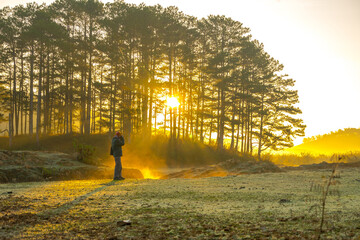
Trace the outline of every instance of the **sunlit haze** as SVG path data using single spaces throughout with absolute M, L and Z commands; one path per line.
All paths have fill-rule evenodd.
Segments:
M 227 16 L 239 21 L 251 29 L 252 37 L 263 43 L 267 52 L 285 66 L 284 72 L 297 81 L 295 87 L 299 91 L 300 107 L 303 112 L 302 117 L 307 126 L 306 137 L 322 134 L 339 129 L 351 127 L 360 128 L 360 113 L 357 107 L 360 101 L 360 1 L 356 0 L 242 0 L 232 1 L 228 0 L 218 1 L 160 0 L 129 0 L 125 2 L 138 4 L 144 2 L 148 5 L 160 4 L 165 7 L 172 5 L 176 6 L 185 13 L 201 18 L 210 14 Z M 8 6 L 12 7 L 19 4 L 23 4 L 33 1 L 21 0 L 0 0 L 0 7 Z M 302 139 L 297 139 L 295 144 L 301 143 Z M 34 2 L 40 3 L 45 1 L 38 0 Z M 48 0 L 47 4 L 54 1 Z

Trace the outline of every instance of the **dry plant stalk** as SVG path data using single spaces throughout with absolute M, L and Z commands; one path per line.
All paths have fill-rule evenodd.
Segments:
M 322 232 L 324 222 L 325 214 L 326 200 L 329 193 L 330 185 L 334 184 L 333 180 L 336 176 L 335 173 L 340 161 L 342 158 L 341 156 L 333 155 L 336 157 L 336 161 L 335 165 L 334 165 L 330 176 L 322 193 L 321 206 L 321 220 L 318 234 L 317 239 L 320 240 Z

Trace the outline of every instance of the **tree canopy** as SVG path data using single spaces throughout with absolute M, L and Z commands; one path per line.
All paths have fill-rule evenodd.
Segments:
M 200 19 L 185 14 L 174 7 L 135 5 L 119 1 L 104 4 L 97 0 L 57 0 L 49 6 L 32 3 L 11 8 L 6 7 L 0 10 L 0 78 L 1 120 L 9 115 L 10 135 L 26 134 L 40 136 L 44 134 L 70 134 L 75 132 L 86 134 L 122 131 L 127 139 L 131 139 L 132 133 L 145 135 L 164 134 L 173 139 L 190 139 L 216 145 L 220 149 L 225 147 L 245 153 L 257 152 L 260 159 L 262 149 L 278 149 L 291 146 L 294 137 L 304 135 L 304 123 L 296 116 L 302 112 L 296 105 L 299 97 L 294 87 L 295 81 L 283 73 L 283 65 L 266 53 L 262 44 L 250 36 L 250 30 L 241 23 L 225 16 L 210 16 Z M 177 107 L 166 106 L 166 97 L 175 96 L 181 104 Z

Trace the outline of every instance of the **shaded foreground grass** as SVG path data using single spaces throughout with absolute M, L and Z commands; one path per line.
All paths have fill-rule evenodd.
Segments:
M 309 191 L 311 185 L 329 174 L 329 169 L 319 171 L 298 171 L 197 179 L 141 180 L 128 180 L 117 182 L 106 180 L 65 181 L 57 182 L 0 184 L 0 204 L 1 208 L 0 219 L 0 239 L 173 239 L 310 239 L 314 237 L 320 221 L 316 193 Z M 360 169 L 346 169 L 341 172 L 340 196 L 333 196 L 328 199 L 327 210 L 323 237 L 332 239 L 360 239 L 360 208 L 360 184 L 357 180 Z M 121 220 L 131 220 L 131 225 L 122 226 Z

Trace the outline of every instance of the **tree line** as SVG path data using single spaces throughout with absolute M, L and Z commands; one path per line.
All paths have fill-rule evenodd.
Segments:
M 226 147 L 244 153 L 252 153 L 256 151 L 260 158 L 261 151 L 269 148 L 276 149 L 291 146 L 294 136 L 303 136 L 305 126 L 297 115 L 302 112 L 296 105 L 298 98 L 297 91 L 293 89 L 295 81 L 283 73 L 283 65 L 266 53 L 263 44 L 253 39 L 248 28 L 241 23 L 225 16 L 210 16 L 200 19 L 185 14 L 174 7 L 149 6 L 128 4 L 123 1 L 116 1 L 105 4 L 96 0 L 57 0 L 49 6 L 32 3 L 11 8 L 7 7 L 0 10 L 0 75 L 1 121 L 8 121 L 9 136 L 27 134 L 38 139 L 41 135 L 78 133 L 85 134 L 112 132 L 120 129 L 129 140 L 134 133 L 149 136 L 156 134 L 166 134 L 172 139 L 191 139 L 222 148 Z M 169 107 L 166 103 L 166 96 L 176 96 L 181 104 L 177 107 Z

